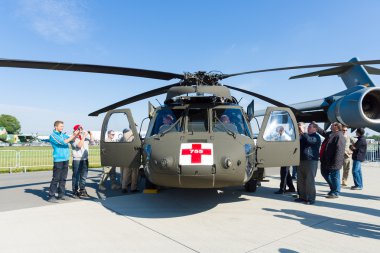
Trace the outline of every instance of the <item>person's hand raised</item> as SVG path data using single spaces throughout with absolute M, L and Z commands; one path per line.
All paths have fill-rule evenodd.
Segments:
M 298 126 L 299 134 L 303 134 L 304 133 L 303 130 L 304 132 L 303 126 Z

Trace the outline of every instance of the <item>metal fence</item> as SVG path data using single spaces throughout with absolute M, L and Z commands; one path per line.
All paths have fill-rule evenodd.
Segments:
M 28 169 L 49 168 L 53 167 L 52 149 L 36 150 L 30 149 L 28 150 L 0 150 L 0 171 L 9 171 L 9 173 L 16 171 L 23 170 L 25 173 Z M 380 162 L 380 141 L 375 143 L 369 143 L 367 147 L 366 162 Z M 100 148 L 93 148 L 89 150 L 89 165 L 93 167 L 101 166 L 100 159 Z M 70 164 L 71 166 L 71 159 Z
M 368 162 L 380 162 L 380 142 L 376 142 L 378 143 L 369 143 L 367 147 L 366 160 Z
M 9 170 L 9 174 L 16 170 L 23 170 L 25 173 L 28 169 L 35 168 L 53 168 L 53 163 L 52 150 L 0 150 L 0 170 Z M 96 148 L 97 149 L 89 149 L 89 166 L 100 166 L 100 149 Z M 71 157 L 70 159 L 70 166 L 71 164 Z

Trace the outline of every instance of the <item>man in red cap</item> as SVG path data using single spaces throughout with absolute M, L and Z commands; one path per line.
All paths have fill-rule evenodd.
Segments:
M 93 134 L 89 131 L 84 131 L 81 125 L 78 124 L 74 126 L 74 132 L 78 131 L 79 133 L 71 143 L 72 149 L 72 157 L 73 155 L 72 166 L 73 171 L 72 178 L 72 189 L 74 198 L 83 197 L 89 197 L 86 191 L 85 187 L 88 171 L 88 163 L 89 145 L 94 145 Z

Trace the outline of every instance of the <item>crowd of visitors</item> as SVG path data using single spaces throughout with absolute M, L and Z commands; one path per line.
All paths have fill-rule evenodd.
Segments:
M 315 121 L 308 125 L 306 133 L 304 130 L 304 123 L 300 122 L 298 126 L 300 137 L 300 162 L 299 166 L 293 169 L 295 174 L 292 178 L 297 180 L 297 197 L 294 201 L 309 204 L 314 204 L 316 197 L 315 179 L 319 161 L 321 174 L 326 181 L 330 189 L 325 198 L 333 199 L 339 197 L 341 190 L 341 186 L 347 186 L 350 167 L 352 167 L 352 172 L 354 184 L 350 189 L 353 190 L 362 190 L 363 186 L 363 181 L 361 169 L 361 163 L 364 161 L 367 147 L 367 143 L 364 136 L 365 132 L 363 128 L 356 129 L 356 136 L 357 140 L 349 136 L 347 127 L 337 122 L 331 123 L 331 130 L 327 131 L 319 127 Z M 288 192 L 285 188 L 287 184 L 292 193 L 292 182 L 287 182 L 290 175 L 289 166 L 284 173 L 284 167 L 281 167 L 281 181 L 280 190 L 275 192 L 276 194 Z M 341 180 L 341 173 L 340 173 L 343 167 L 343 176 Z M 325 138 L 321 144 L 321 136 Z
M 326 197 L 330 199 L 338 198 L 341 191 L 341 186 L 347 186 L 349 171 L 351 167 L 354 184 L 350 190 L 363 190 L 363 180 L 361 168 L 361 164 L 365 159 L 367 144 L 364 134 L 365 132 L 363 128 L 356 129 L 356 140 L 347 133 L 348 127 L 336 122 L 332 123 L 330 132 L 320 128 L 316 122 L 310 123 L 306 130 L 304 122 L 299 122 L 298 126 L 300 146 L 300 165 L 293 168 L 293 177 L 288 166 L 281 167 L 280 189 L 275 194 L 293 193 L 297 192 L 295 201 L 307 204 L 314 204 L 316 199 L 315 179 L 319 162 L 321 174 L 326 181 L 330 189 Z M 65 188 L 69 165 L 70 152 L 69 144 L 72 148 L 72 197 L 77 198 L 89 198 L 86 188 L 86 182 L 88 171 L 88 162 L 89 146 L 94 144 L 94 139 L 91 131 L 85 131 L 80 124 L 75 125 L 71 137 L 63 133 L 64 125 L 63 121 L 55 121 L 54 129 L 49 139 L 53 149 L 53 156 L 54 162 L 52 179 L 50 184 L 48 202 L 57 202 L 57 200 L 65 200 Z M 137 188 L 138 174 L 138 168 L 122 167 L 120 172 L 121 176 L 120 183 L 116 180 L 116 166 L 105 166 L 98 187 L 98 191 L 106 191 L 105 183 L 109 177 L 112 190 L 120 190 L 124 193 L 128 193 L 128 187 L 131 193 L 140 192 Z M 108 130 L 105 142 L 133 142 L 133 136 L 131 129 L 125 128 L 120 139 L 116 140 L 114 130 Z M 290 138 L 282 126 L 276 128 L 276 141 L 289 141 Z M 297 190 L 293 183 L 293 179 L 297 179 Z M 343 167 L 343 175 L 341 180 L 341 172 Z M 320 136 L 324 137 L 323 143 Z

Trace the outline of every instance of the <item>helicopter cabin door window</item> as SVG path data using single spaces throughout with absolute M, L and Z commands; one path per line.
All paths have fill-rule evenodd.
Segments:
M 131 142 L 134 140 L 134 136 L 132 131 L 130 125 L 127 115 L 124 113 L 113 113 L 108 122 L 104 138 L 105 142 Z
M 300 157 L 299 145 L 299 138 L 298 129 L 295 127 L 297 124 L 294 114 L 289 108 L 275 107 L 268 107 L 263 120 L 262 126 L 257 139 L 257 150 L 256 148 L 257 167 L 276 167 L 298 165 Z
M 272 111 L 269 117 L 269 118 L 263 137 L 265 141 L 286 142 L 294 141 L 295 139 L 295 127 L 293 123 L 289 113 L 285 111 Z
M 131 113 L 129 109 L 121 109 L 119 110 L 114 110 L 107 113 L 103 122 L 100 145 L 101 151 L 101 161 L 103 166 L 115 166 L 132 167 L 139 166 L 140 159 L 139 149 L 141 145 L 141 141 L 137 132 L 136 126 Z
M 207 109 L 199 108 L 190 108 L 188 112 L 188 132 L 208 132 L 208 113 Z

